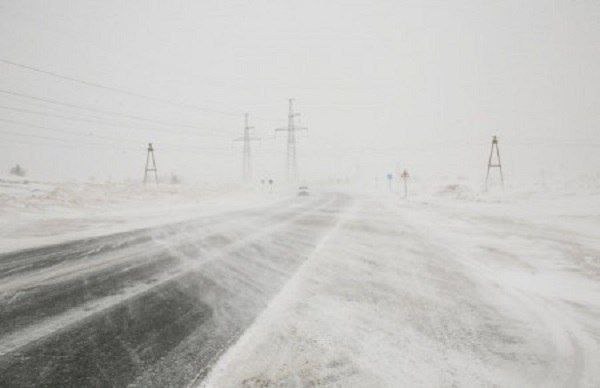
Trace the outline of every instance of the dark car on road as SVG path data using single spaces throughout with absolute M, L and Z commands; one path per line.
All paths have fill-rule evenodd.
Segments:
M 298 189 L 298 196 L 309 196 L 308 186 L 300 186 Z

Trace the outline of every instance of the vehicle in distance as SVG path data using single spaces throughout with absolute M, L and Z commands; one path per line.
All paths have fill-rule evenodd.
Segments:
M 300 186 L 298 189 L 298 196 L 309 196 L 308 186 Z

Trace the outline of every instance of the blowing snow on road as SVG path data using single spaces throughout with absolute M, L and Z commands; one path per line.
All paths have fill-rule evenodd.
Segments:
M 209 387 L 290 385 L 401 386 L 503 385 L 508 386 L 593 386 L 599 384 L 600 343 L 600 269 L 597 227 L 578 230 L 554 227 L 516 217 L 464 205 L 459 210 L 448 201 L 397 202 L 391 198 L 362 194 L 323 193 L 307 198 L 282 198 L 263 205 L 205 215 L 188 212 L 188 220 L 6 253 L 0 256 L 0 386 L 171 386 L 200 385 Z

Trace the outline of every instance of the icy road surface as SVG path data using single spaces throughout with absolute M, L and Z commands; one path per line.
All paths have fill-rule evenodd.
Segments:
M 600 386 L 600 221 L 597 215 L 585 218 L 586 228 L 573 227 L 579 223 L 535 222 L 506 214 L 488 214 L 474 209 L 332 193 L 305 198 L 293 198 L 255 208 L 229 211 L 170 224 L 0 255 L 0 386 L 178 386 L 203 385 L 211 387 L 332 385 L 337 386 Z
M 140 230 L 0 255 L 0 386 L 125 386 L 131 384 L 142 386 L 182 386 L 201 379 L 215 360 L 250 324 L 288 280 L 321 240 L 337 223 L 340 215 L 350 202 L 349 196 L 330 194 L 303 200 L 286 200 L 261 208 L 229 212 L 152 229 Z

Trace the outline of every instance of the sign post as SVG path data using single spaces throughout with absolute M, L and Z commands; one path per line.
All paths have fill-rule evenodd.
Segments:
M 404 186 L 404 198 L 407 198 L 407 181 L 410 176 L 406 169 L 405 169 L 400 176 L 402 178 Z

